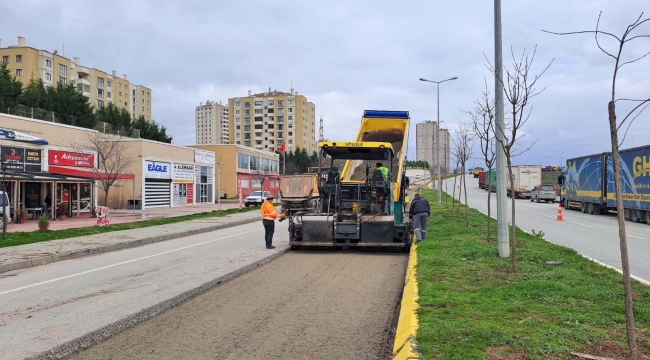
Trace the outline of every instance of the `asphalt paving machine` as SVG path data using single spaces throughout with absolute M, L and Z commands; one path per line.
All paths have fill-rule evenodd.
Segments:
M 351 248 L 352 247 L 391 247 L 408 249 L 411 245 L 412 229 L 404 212 L 406 194 L 405 179 L 405 158 L 409 121 L 408 111 L 385 111 L 365 110 L 357 140 L 353 142 L 334 142 L 328 141 L 319 143 L 319 165 L 325 157 L 330 161 L 329 167 L 318 169 L 318 204 L 314 211 L 293 214 L 289 219 L 290 244 L 293 248 L 314 246 Z M 375 167 L 378 162 L 388 169 L 388 177 Z

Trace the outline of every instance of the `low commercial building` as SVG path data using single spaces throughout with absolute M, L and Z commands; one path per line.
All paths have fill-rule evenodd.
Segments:
M 194 145 L 193 148 L 205 150 L 214 153 L 216 157 L 214 163 L 217 170 L 217 180 L 220 193 L 223 198 L 233 198 L 238 197 L 240 188 L 243 197 L 250 195 L 254 191 L 263 189 L 277 196 L 279 188 L 279 154 L 236 144 L 224 144 L 222 145 Z
M 144 209 L 154 207 L 192 206 L 205 203 L 213 204 L 215 199 L 215 152 L 141 139 L 112 138 L 119 148 L 123 158 L 128 159 L 125 166 L 107 169 L 99 158 L 100 149 L 94 150 L 88 140 L 99 135 L 97 131 L 78 127 L 10 115 L 0 114 L 0 181 L 4 183 L 11 200 L 12 212 L 16 209 L 25 209 L 34 216 L 44 211 L 47 203 L 56 209 L 62 203 L 68 203 L 68 216 L 92 214 L 96 205 L 104 205 L 110 208 L 129 208 Z M 108 178 L 115 179 L 106 198 L 103 188 Z

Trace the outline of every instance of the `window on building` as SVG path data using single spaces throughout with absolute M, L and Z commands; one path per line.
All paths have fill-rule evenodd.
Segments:
M 236 117 L 238 118 L 235 118 L 235 122 L 239 123 L 240 121 L 240 117 Z
M 292 144 L 293 143 L 291 139 L 289 141 L 288 139 L 288 144 Z
M 102 100 L 98 100 L 97 102 L 98 108 L 102 108 L 104 106 L 104 102 Z
M 122 105 L 122 100 L 119 100 L 119 104 Z
M 283 124 L 279 124 L 278 126 L 278 130 L 280 131 L 284 130 L 284 126 Z
M 293 99 L 288 99 L 288 105 L 293 105 Z
M 245 170 L 249 168 L 249 155 L 241 153 L 237 153 L 237 168 L 240 169 L 245 169 Z
M 108 88 L 112 87 L 112 81 L 111 80 L 107 80 L 107 87 L 110 87 Z
M 236 133 L 235 136 L 236 138 L 240 138 L 240 133 Z
M 63 75 L 67 75 L 67 66 L 63 65 L 64 64 L 59 64 L 58 68 L 59 72 L 59 74 Z
M 23 72 L 22 69 L 16 69 L 16 76 L 22 76 Z
M 288 129 L 292 129 L 294 127 L 292 125 L 294 124 L 289 123 L 288 125 Z
M 110 99 L 112 98 L 112 93 L 111 92 L 107 92 L 107 98 Z
M 104 95 L 104 91 L 102 89 L 98 89 L 97 93 L 97 97 L 100 99 L 103 99 Z
M 250 124 L 251 122 L 251 121 L 250 117 L 245 117 L 244 119 L 244 123 L 246 124 Z
M 293 112 L 293 108 L 288 108 L 288 112 L 291 113 Z
M 142 94 L 140 95 L 145 96 L 145 92 L 143 91 L 141 91 Z
M 143 105 L 145 101 L 143 98 L 142 101 Z
M 236 110 L 235 114 L 236 112 L 236 114 L 240 114 L 240 110 Z
M 236 102 L 235 103 L 235 107 L 240 107 L 240 102 L 238 101 Z
M 289 115 L 288 117 L 288 121 L 292 121 L 293 120 L 293 116 Z
M 255 109 L 255 114 L 262 114 L 262 109 Z
M 101 88 L 105 87 L 104 86 L 104 79 L 102 78 L 97 78 L 97 86 Z
M 245 141 L 244 144 L 244 146 L 246 146 L 250 147 L 251 145 L 251 141 Z
M 274 124 L 273 123 L 269 123 L 268 126 L 269 129 L 274 129 Z
M 150 96 L 150 94 L 148 91 L 147 93 L 147 98 L 151 97 Z
M 118 83 L 118 88 L 122 88 L 122 83 Z M 120 93 L 120 97 L 122 95 L 121 91 Z
M 244 108 L 249 109 L 251 106 L 250 102 L 245 102 L 244 104 Z
M 52 79 L 52 74 L 50 73 L 46 73 L 46 79 L 47 81 L 51 81 Z
M 146 110 L 144 109 L 146 108 L 142 107 L 142 111 Z
M 263 121 L 263 117 L 255 117 L 255 122 L 261 122 Z
M 273 106 L 274 105 L 274 101 L 273 100 L 269 100 L 268 103 L 269 106 Z
M 244 115 L 246 116 L 250 116 L 251 112 L 250 114 L 250 110 L 245 110 Z
M 281 100 L 278 100 L 276 104 L 278 108 L 283 107 L 283 102 L 285 101 Z
M 17 63 L 21 63 L 22 61 L 22 55 L 16 55 L 16 61 Z
M 249 125 L 244 125 L 244 131 L 251 131 L 251 126 Z
M 274 109 L 272 108 L 270 108 L 266 111 L 269 113 L 274 113 Z
M 126 108 L 129 104 L 129 103 L 125 101 L 124 104 Z
M 255 129 L 263 129 L 263 124 L 255 124 Z
M 293 132 L 288 132 L 288 136 L 293 136 Z
M 2 59 L 2 63 L 6 63 L 5 64 L 9 62 L 9 56 L 3 56 Z
M 238 124 L 236 127 L 236 130 L 240 130 L 241 128 L 240 124 L 239 126 Z
M 51 69 L 52 65 L 52 60 L 48 59 L 46 59 L 46 67 L 50 67 Z
M 263 105 L 263 101 L 255 101 L 255 106 L 261 106 Z

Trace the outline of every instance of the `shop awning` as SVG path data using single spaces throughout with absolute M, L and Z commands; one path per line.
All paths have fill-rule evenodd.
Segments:
M 96 173 L 92 171 L 85 170 L 81 170 L 76 168 L 55 166 L 49 165 L 49 172 L 56 174 L 60 174 L 70 176 L 80 177 L 98 180 L 102 179 L 107 177 L 107 175 L 102 173 Z M 135 175 L 133 174 L 117 174 L 117 180 L 135 180 Z
M 91 178 L 87 178 L 71 176 L 38 172 L 15 172 L 17 173 L 12 173 L 6 176 L 6 181 L 27 181 L 31 182 L 56 181 L 83 182 L 91 182 L 95 181 Z M 2 181 L 3 177 L 0 171 L 0 181 Z

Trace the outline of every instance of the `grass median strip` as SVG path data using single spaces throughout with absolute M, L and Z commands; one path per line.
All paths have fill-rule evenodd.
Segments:
M 511 259 L 499 259 L 495 240 L 485 242 L 487 216 L 473 209 L 469 211 L 470 227 L 466 228 L 464 214 L 452 209 L 451 198 L 445 194 L 447 202 L 438 205 L 433 191 L 423 190 L 422 194 L 430 200 L 431 210 L 427 239 L 418 246 L 419 322 L 418 344 L 426 359 L 576 359 L 570 352 L 576 352 L 622 360 L 627 353 L 622 275 L 588 260 L 573 250 L 546 242 L 541 238 L 518 230 L 518 272 L 511 273 Z M 634 282 L 635 318 L 640 354 L 650 354 L 650 287 Z M 555 261 L 561 264 L 549 265 L 546 261 Z
M 170 224 L 187 221 L 218 217 L 239 213 L 239 209 L 227 209 L 229 210 L 213 211 L 175 217 L 163 218 L 158 218 L 127 223 L 110 225 L 111 226 L 93 226 L 41 232 L 37 231 L 33 232 L 15 232 L 7 233 L 7 240 L 0 240 L 0 248 L 46 241 L 91 235 L 110 232 L 142 228 Z M 241 212 L 256 211 L 260 211 L 258 207 L 248 208 L 244 207 Z

